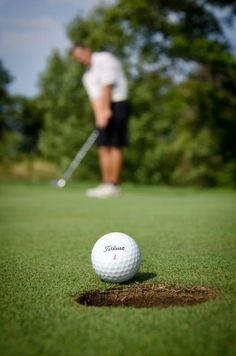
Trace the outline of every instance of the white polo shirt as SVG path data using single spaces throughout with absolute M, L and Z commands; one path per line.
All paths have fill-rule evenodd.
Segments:
M 115 56 L 108 52 L 96 52 L 92 54 L 91 62 L 90 66 L 83 76 L 82 81 L 90 99 L 91 100 L 98 99 L 101 95 L 102 87 L 106 85 L 112 85 L 112 101 L 115 102 L 126 100 L 128 97 L 128 84 L 120 63 Z

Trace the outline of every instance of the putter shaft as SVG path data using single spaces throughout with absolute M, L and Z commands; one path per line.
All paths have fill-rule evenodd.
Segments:
M 95 129 L 88 138 L 76 155 L 67 169 L 62 176 L 62 177 L 64 180 L 68 180 L 71 176 L 82 160 L 99 135 L 99 131 L 96 129 Z
M 99 135 L 99 132 L 96 128 L 90 135 L 86 141 L 76 155 L 60 179 L 56 181 L 53 181 L 52 184 L 53 186 L 59 188 L 63 188 L 66 184 L 67 180 L 71 177 L 73 173 L 80 163 L 88 151 L 96 140 Z

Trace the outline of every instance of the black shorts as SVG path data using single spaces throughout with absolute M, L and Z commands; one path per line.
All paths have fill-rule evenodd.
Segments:
M 111 104 L 112 112 L 112 117 L 109 122 L 106 128 L 100 131 L 100 134 L 97 140 L 97 147 L 103 146 L 110 147 L 122 147 L 128 145 L 128 128 L 129 108 L 129 104 L 127 100 L 126 101 L 114 102 Z

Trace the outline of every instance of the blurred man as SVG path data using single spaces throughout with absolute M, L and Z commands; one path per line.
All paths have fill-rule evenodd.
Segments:
M 83 77 L 83 84 L 87 92 L 94 114 L 96 127 L 100 132 L 97 142 L 99 161 L 102 177 L 102 184 L 95 188 L 87 190 L 86 194 L 90 197 L 103 198 L 119 196 L 120 192 L 119 182 L 123 158 L 122 147 L 127 146 L 128 134 L 128 115 L 129 113 L 127 81 L 122 69 L 120 62 L 111 53 L 105 52 L 92 52 L 91 49 L 86 47 L 81 44 L 76 44 L 72 50 L 73 58 L 78 62 L 88 67 Z

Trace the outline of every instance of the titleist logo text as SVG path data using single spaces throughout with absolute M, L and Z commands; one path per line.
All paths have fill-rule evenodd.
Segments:
M 124 246 L 120 246 L 110 245 L 108 246 L 103 247 L 106 249 L 102 252 L 112 251 L 117 250 L 125 250 L 125 247 Z

